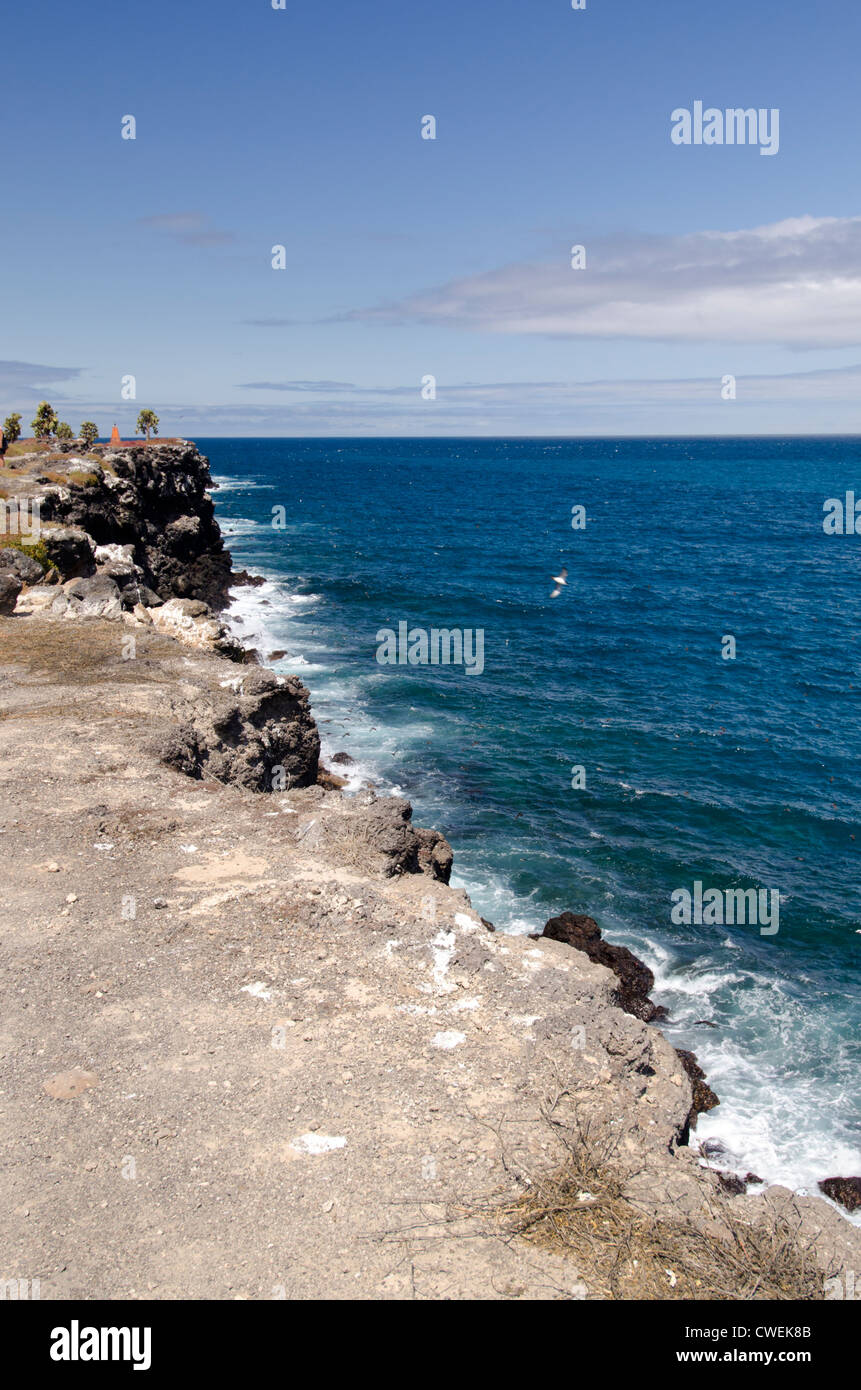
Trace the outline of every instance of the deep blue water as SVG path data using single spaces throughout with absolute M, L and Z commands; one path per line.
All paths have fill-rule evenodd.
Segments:
M 236 562 L 270 577 L 266 590 L 237 590 L 238 630 L 263 651 L 288 649 L 277 669 L 297 671 L 309 686 L 327 752 L 351 752 L 359 773 L 412 799 L 417 821 L 443 829 L 455 847 L 455 876 L 481 912 L 506 930 L 539 930 L 548 916 L 564 909 L 593 914 L 609 938 L 628 945 L 651 964 L 672 1017 L 667 1036 L 697 1052 L 723 1104 L 699 1122 L 698 1137 L 719 1136 L 739 1164 L 802 1189 L 823 1176 L 861 1172 L 858 1090 L 861 959 L 861 733 L 857 714 L 861 671 L 861 536 L 823 533 L 823 501 L 861 487 L 861 439 L 741 440 L 200 440 L 222 485 L 214 500 Z M 453 666 L 382 666 L 376 661 L 377 631 L 406 620 L 411 628 L 484 629 L 485 669 L 479 676 Z M 697 881 L 714 888 L 779 889 L 779 932 L 765 937 L 756 925 L 676 925 L 670 919 L 671 893 Z M 567 588 L 551 600 L 551 576 L 569 570 Z M 726 633 L 737 639 L 736 660 L 721 657 Z M 575 504 L 586 508 L 585 530 L 570 526 Z M 572 766 L 585 768 L 586 788 L 572 789 Z M 278 506 L 285 508 L 285 530 L 270 524 Z

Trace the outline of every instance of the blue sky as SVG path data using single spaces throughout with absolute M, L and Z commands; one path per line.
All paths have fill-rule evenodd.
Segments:
M 86 417 L 129 434 L 143 405 L 159 412 L 163 433 L 259 435 L 630 434 L 861 432 L 861 201 L 857 168 L 861 115 L 857 70 L 861 23 L 857 0 L 729 0 L 718 6 L 682 0 L 590 0 L 577 12 L 568 0 L 290 1 L 279 11 L 268 0 L 63 4 L 14 9 L 4 18 L 1 416 L 49 398 L 75 428 Z M 779 109 L 780 151 L 765 157 L 756 145 L 677 146 L 670 138 L 672 112 L 700 100 L 715 108 Z M 570 246 L 586 246 L 586 269 L 571 270 Z M 136 376 L 137 400 L 121 400 L 121 378 Z M 421 118 L 436 117 L 437 140 L 421 140 Z M 286 246 L 287 269 L 272 270 L 271 247 Z M 136 140 L 121 140 L 122 117 L 135 115 Z M 736 399 L 721 399 L 721 380 L 736 377 Z M 437 379 L 436 400 L 421 398 L 426 375 Z

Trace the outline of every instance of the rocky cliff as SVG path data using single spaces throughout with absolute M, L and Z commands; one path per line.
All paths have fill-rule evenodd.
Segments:
M 49 478 L 43 494 L 42 519 L 82 529 L 99 545 L 132 545 L 134 562 L 140 567 L 144 583 L 162 598 L 188 598 L 203 601 L 216 611 L 227 605 L 232 559 L 224 546 L 209 492 L 213 486 L 208 461 L 192 443 L 183 441 L 114 451 L 98 446 L 79 466 L 85 469 L 86 482 L 53 487 Z
M 0 764 L 9 811 L 2 823 L 10 926 L 1 946 L 6 998 L 8 1211 L 0 1222 L 8 1265 L 42 1278 L 46 1296 L 133 1297 L 143 1288 L 157 1297 L 257 1296 L 286 1283 L 297 1296 L 390 1297 L 426 1295 L 608 1297 L 600 1271 L 515 1243 L 494 1218 L 461 1240 L 449 1209 L 480 1211 L 488 1190 L 528 1194 L 588 1143 L 612 1144 L 612 1190 L 594 1240 L 621 1258 L 604 1230 L 611 1216 L 652 1222 L 730 1247 L 737 1231 L 797 1231 L 816 1248 L 813 1288 L 858 1266 L 861 1236 L 824 1203 L 773 1189 L 761 1195 L 728 1194 L 689 1142 L 691 1124 L 710 1099 L 694 1059 L 676 1052 L 656 1028 L 650 973 L 630 952 L 604 942 L 593 919 L 563 913 L 536 939 L 497 934 L 449 884 L 452 849 L 438 832 L 413 827 L 408 803 L 367 793 L 348 799 L 319 767 L 319 737 L 302 682 L 248 665 L 214 613 L 226 598 L 231 566 L 207 497 L 208 464 L 191 444 L 166 444 L 59 461 L 40 455 L 3 471 L 5 495 L 39 492 L 45 524 L 39 542 L 0 551 L 8 617 L 0 618 Z M 704 1297 L 697 1265 L 667 1285 L 663 1255 L 656 1266 L 661 1292 L 642 1292 L 640 1255 L 629 1260 L 632 1297 Z M 605 1177 L 600 1172 L 574 1183 L 572 1205 L 588 1214 Z M 114 1177 L 121 1157 L 137 1155 L 147 1200 Z M 172 1231 L 169 1267 L 151 1232 Z M 794 1289 L 805 1274 L 793 1245 Z M 770 1254 L 768 1289 L 782 1289 Z

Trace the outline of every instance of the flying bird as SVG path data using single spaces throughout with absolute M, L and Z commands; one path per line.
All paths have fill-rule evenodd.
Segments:
M 558 575 L 553 577 L 553 582 L 556 587 L 552 590 L 550 597 L 555 598 L 561 594 L 562 588 L 566 586 L 568 573 L 567 568 L 563 567 Z

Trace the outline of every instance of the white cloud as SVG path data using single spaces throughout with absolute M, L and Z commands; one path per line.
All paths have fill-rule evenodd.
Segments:
M 861 345 L 861 218 L 818 218 L 806 216 L 741 231 L 704 231 L 683 236 L 603 239 L 587 244 L 587 266 L 573 271 L 565 254 L 555 263 L 516 263 L 430 289 L 389 305 L 353 312 L 348 318 L 402 323 L 413 321 L 498 333 L 616 339 L 779 344 L 796 349 Z

